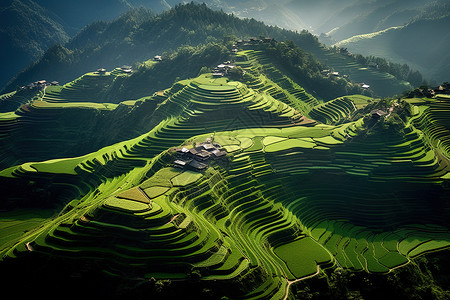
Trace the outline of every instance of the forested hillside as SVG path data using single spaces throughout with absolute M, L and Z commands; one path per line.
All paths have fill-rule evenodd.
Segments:
M 1 1 L 0 6 L 0 63 L 2 67 L 2 71 L 0 74 L 0 86 L 3 87 L 13 76 L 26 67 L 31 61 L 39 59 L 42 54 L 52 45 L 58 43 L 64 43 L 68 41 L 69 36 L 66 32 L 61 20 L 49 11 L 33 2 L 25 0 L 24 1 L 12 0 L 10 1 Z
M 198 5 L 190 4 L 177 6 L 173 9 L 156 16 L 145 9 L 131 10 L 113 22 L 96 22 L 85 28 L 66 44 L 55 46 L 48 50 L 41 59 L 22 73 L 6 87 L 5 91 L 14 90 L 18 86 L 44 78 L 57 78 L 60 82 L 65 82 L 88 71 L 103 67 L 110 69 L 125 64 L 133 64 L 138 61 L 149 59 L 162 52 L 175 49 L 182 45 L 196 45 L 213 41 L 222 41 L 224 37 L 234 35 L 243 38 L 263 36 L 269 36 L 278 40 L 292 40 L 298 44 L 305 44 L 318 43 L 317 38 L 306 32 L 300 34 L 279 28 L 266 26 L 261 22 L 249 19 L 240 19 L 222 12 L 209 9 L 206 5 Z

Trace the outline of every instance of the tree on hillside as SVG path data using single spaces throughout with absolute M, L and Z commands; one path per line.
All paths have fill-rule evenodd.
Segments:
M 245 72 L 242 67 L 238 66 L 235 67 L 229 71 L 228 70 L 228 75 L 230 78 L 230 79 L 238 81 L 242 81 L 245 74 Z

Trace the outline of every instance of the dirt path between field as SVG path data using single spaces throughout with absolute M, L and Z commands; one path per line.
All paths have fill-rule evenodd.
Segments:
M 47 86 L 45 86 L 43 90 L 43 97 L 42 95 L 41 101 L 45 101 L 43 99 L 45 98 L 46 90 Z
M 30 242 L 27 242 L 26 245 L 27 250 L 31 252 L 32 251 L 34 250 L 31 245 Z
M 313 274 L 302 278 L 291 281 L 287 280 L 288 284 L 286 288 L 285 298 L 284 296 L 283 300 L 286 300 L 288 297 L 289 293 L 289 289 L 291 285 L 297 282 L 307 279 L 311 278 L 319 274 L 320 270 L 319 264 L 318 266 L 317 264 L 317 269 L 316 273 Z
M 179 214 L 177 214 L 173 216 L 170 221 L 165 224 L 167 224 L 171 223 L 175 220 L 181 215 Z

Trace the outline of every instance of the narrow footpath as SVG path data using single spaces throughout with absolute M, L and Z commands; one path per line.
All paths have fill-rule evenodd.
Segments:
M 285 300 L 288 298 L 289 294 L 289 290 L 291 285 L 297 282 L 307 279 L 311 278 L 319 274 L 320 270 L 319 264 L 318 266 L 317 264 L 317 269 L 316 273 L 313 274 L 299 279 L 293 280 L 291 281 L 287 280 L 288 283 L 286 289 L 285 297 L 282 299 Z

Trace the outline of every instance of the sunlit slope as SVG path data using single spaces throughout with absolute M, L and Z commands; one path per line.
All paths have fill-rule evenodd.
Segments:
M 95 102 L 103 87 L 97 80 L 105 81 L 102 77 L 88 74 L 62 87 L 53 87 L 30 105 L 23 106 L 14 113 L 7 113 L 0 115 L 1 138 L 5 141 L 1 164 L 3 168 L 26 161 L 32 161 L 86 154 L 86 150 L 93 151 L 109 144 L 141 135 L 163 121 L 167 122 L 163 133 L 157 133 L 155 144 L 155 154 L 194 135 L 217 130 L 272 126 L 289 126 L 293 124 L 311 124 L 315 122 L 305 118 L 299 111 L 272 96 L 264 90 L 254 90 L 241 83 L 227 83 L 227 79 L 214 79 L 210 74 L 194 80 L 181 81 L 166 91 L 134 101 L 125 101 L 119 104 Z M 270 92 L 278 94 L 282 92 L 281 87 L 273 87 Z M 161 142 L 158 137 L 169 140 L 169 143 Z M 164 143 L 157 148 L 158 143 Z
M 412 119 L 411 117 L 411 123 L 422 131 L 428 138 L 435 148 L 435 150 L 439 157 L 444 157 L 448 159 L 450 156 L 450 140 L 449 136 L 450 132 L 450 99 L 448 95 L 440 95 L 438 94 L 435 99 L 421 98 L 423 99 L 413 99 L 409 101 L 413 104 L 414 114 Z M 440 160 L 444 163 L 448 162 L 445 158 Z
M 44 101 L 54 103 L 77 102 L 93 102 L 97 103 L 108 102 L 113 102 L 108 94 L 110 88 L 116 81 L 120 81 L 129 76 L 129 73 L 124 73 L 119 67 L 109 72 L 102 73 L 94 72 L 87 73 L 74 80 L 67 83 L 61 86 L 57 85 L 37 86 L 32 87 L 26 86 L 17 89 L 16 91 L 2 95 L 0 95 L 0 113 L 9 112 L 19 109 L 21 105 L 26 104 L 33 100 L 40 99 Z
M 268 57 L 264 51 L 258 50 L 246 50 L 238 53 L 236 57 L 237 65 L 247 71 L 246 79 L 246 84 L 256 90 L 266 92 L 275 98 L 285 103 L 290 105 L 306 115 L 312 108 L 320 102 L 316 99 L 303 88 L 293 81 L 290 77 L 275 66 L 272 60 Z
M 368 117 L 346 122 L 365 100 L 359 96 L 337 99 L 322 105 L 304 104 L 290 92 L 278 100 L 269 91 L 278 87 L 274 80 L 261 77 L 245 84 L 224 78 L 216 79 L 207 74 L 194 79 L 182 81 L 155 97 L 161 98 L 149 119 L 135 120 L 138 127 L 142 120 L 162 119 L 146 133 L 80 157 L 26 163 L 1 171 L 1 180 L 9 186 L 3 193 L 16 196 L 16 208 L 27 207 L 24 192 L 17 189 L 32 181 L 38 186 L 50 187 L 48 198 L 64 207 L 58 215 L 20 236 L 16 232 L 2 247 L 2 262 L 9 266 L 19 266 L 31 260 L 35 266 L 49 257 L 71 271 L 92 264 L 112 278 L 132 277 L 136 280 L 173 279 L 172 288 L 197 280 L 205 286 L 213 286 L 228 297 L 263 299 L 282 299 L 286 294 L 287 282 L 316 274 L 326 268 L 340 268 L 384 274 L 422 254 L 449 247 L 448 164 L 448 98 L 443 96 L 432 99 L 409 99 L 412 117 L 401 125 L 401 130 L 382 129 L 377 122 L 387 122 Z M 188 150 L 212 137 L 227 154 L 224 158 L 208 160 L 205 170 L 172 167 L 178 155 L 173 147 L 185 146 Z M 314 123 L 291 106 L 286 98 L 301 106 L 310 105 L 309 116 L 316 114 L 323 124 Z M 50 109 L 55 103 L 40 104 L 38 100 L 31 106 L 37 109 Z M 271 81 L 271 88 L 262 88 Z M 56 105 L 64 107 L 69 102 Z

